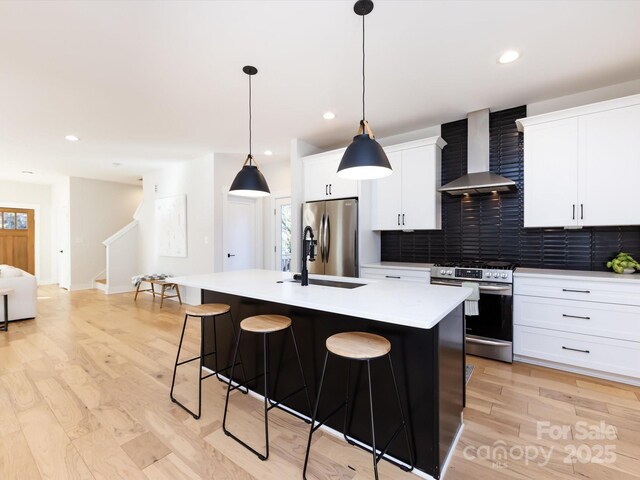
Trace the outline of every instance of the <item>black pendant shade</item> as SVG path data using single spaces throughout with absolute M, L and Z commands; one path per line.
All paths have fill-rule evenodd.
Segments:
M 263 175 L 256 164 L 251 152 L 252 142 L 252 114 L 251 77 L 257 73 L 257 69 L 252 66 L 245 66 L 242 71 L 249 76 L 249 153 L 240 172 L 235 177 L 230 188 L 229 193 L 233 195 L 247 197 L 262 197 L 270 195 L 270 191 L 267 183 Z
M 234 195 L 248 197 L 260 197 L 270 195 L 270 191 L 267 183 L 263 175 L 255 164 L 245 164 L 235 178 L 230 188 L 230 193 Z
M 355 135 L 352 142 L 347 148 L 343 156 L 338 169 L 338 175 L 343 178 L 365 180 L 385 177 L 392 173 L 392 169 L 389 161 L 381 145 L 373 138 L 366 133 Z
M 342 178 L 362 180 L 367 180 L 385 177 L 392 173 L 392 167 L 382 147 L 376 140 L 366 120 L 365 111 L 365 18 L 373 9 L 373 2 L 369 0 L 358 0 L 354 6 L 354 11 L 357 15 L 362 16 L 362 118 L 359 131 L 345 152 L 337 170 L 337 175 Z

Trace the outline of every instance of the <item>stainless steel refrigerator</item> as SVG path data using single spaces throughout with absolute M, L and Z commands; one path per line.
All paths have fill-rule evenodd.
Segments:
M 313 229 L 314 237 L 318 242 L 317 254 L 315 262 L 308 262 L 308 269 L 310 273 L 351 277 L 358 277 L 358 253 L 357 249 L 358 233 L 358 202 L 356 198 L 347 199 L 311 202 L 303 203 L 302 220 L 302 232 L 307 225 Z

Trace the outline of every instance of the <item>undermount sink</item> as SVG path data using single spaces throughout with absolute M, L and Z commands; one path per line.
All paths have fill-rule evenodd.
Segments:
M 367 284 L 347 282 L 327 280 L 309 278 L 309 284 L 312 285 L 325 286 L 332 287 L 350 289 L 354 289 L 365 285 Z M 300 284 L 302 280 L 291 279 L 287 280 L 281 280 L 276 283 L 285 283 L 283 282 L 292 283 L 296 283 Z

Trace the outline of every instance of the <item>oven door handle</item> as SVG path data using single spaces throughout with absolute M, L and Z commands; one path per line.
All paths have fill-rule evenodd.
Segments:
M 511 342 L 506 342 L 490 340 L 483 339 L 474 337 L 466 336 L 466 341 L 470 343 L 473 343 L 483 345 L 502 347 L 507 347 L 511 345 Z
M 479 284 L 479 290 L 489 292 L 496 292 L 511 291 L 511 285 L 501 286 L 495 286 L 485 285 Z M 463 284 L 460 282 L 449 282 L 445 281 L 431 280 L 431 284 L 437 285 L 452 286 L 459 287 Z

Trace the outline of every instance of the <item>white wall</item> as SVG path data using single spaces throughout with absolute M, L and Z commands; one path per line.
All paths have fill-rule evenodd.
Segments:
M 214 271 L 214 156 L 211 154 L 194 160 L 173 165 L 162 170 L 143 175 L 144 202 L 139 212 L 139 254 L 140 262 L 139 269 L 141 274 L 166 273 L 174 276 L 191 274 L 208 273 Z M 155 214 L 155 200 L 176 195 L 187 195 L 187 258 L 157 256 Z M 199 290 L 187 289 L 183 294 L 183 300 L 187 303 L 200 304 Z
M 49 284 L 57 282 L 57 258 L 55 252 L 54 234 L 55 230 L 55 217 L 53 213 L 52 185 L 21 182 L 15 182 L 2 180 L 0 184 L 0 206 L 34 209 L 35 221 L 35 273 L 39 284 Z
M 276 240 L 275 221 L 275 216 L 274 212 L 276 199 L 291 196 L 291 172 L 289 158 L 283 158 L 279 159 L 269 159 L 269 161 L 260 163 L 260 168 L 268 183 L 271 192 L 270 196 L 262 200 L 263 234 L 262 248 L 263 254 L 263 264 L 262 268 L 271 270 L 275 269 L 275 253 L 274 249 Z
M 70 205 L 69 209 L 70 225 L 70 290 L 93 288 L 93 279 L 106 268 L 106 253 L 103 241 L 132 221 L 132 217 L 142 197 L 142 190 L 138 185 L 134 185 L 88 179 L 76 177 L 71 177 L 69 181 L 69 191 Z

